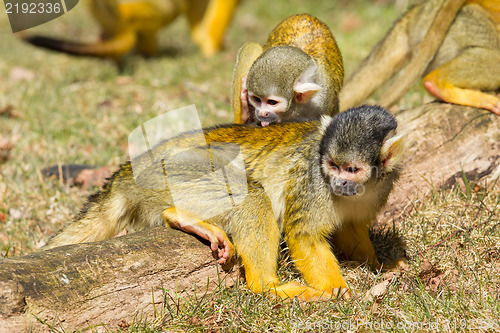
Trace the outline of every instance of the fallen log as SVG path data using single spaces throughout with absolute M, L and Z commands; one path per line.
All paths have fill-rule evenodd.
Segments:
M 155 314 L 155 309 L 161 309 L 166 301 L 192 297 L 202 297 L 205 293 L 215 291 L 219 285 L 230 286 L 233 281 L 233 276 L 227 276 L 217 265 L 211 254 L 210 248 L 194 237 L 176 230 L 159 227 L 102 242 L 71 245 L 38 252 L 24 256 L 0 260 L 0 332 L 48 331 L 50 326 L 63 328 L 67 331 L 105 324 L 110 327 L 130 324 L 135 316 L 153 318 Z
M 438 102 L 434 102 L 415 108 L 401 111 L 396 113 L 399 125 L 398 132 L 405 135 L 406 153 L 403 172 L 399 181 L 391 194 L 386 208 L 382 214 L 381 221 L 386 221 L 398 214 L 413 198 L 429 193 L 432 189 L 450 188 L 461 181 L 463 175 L 473 182 L 475 181 L 492 186 L 494 181 L 498 183 L 500 175 L 500 117 L 490 112 L 485 110 Z
M 151 317 L 155 315 L 155 304 L 164 302 L 165 293 L 175 294 L 179 297 L 191 297 L 216 290 L 221 280 L 226 287 L 234 282 L 235 275 L 227 276 L 218 269 L 208 247 L 192 236 L 177 231 L 164 228 L 156 228 L 98 243 L 71 245 L 20 257 L 0 260 L 0 332 L 46 331 L 49 324 L 71 330 L 105 324 L 110 327 L 130 323 L 137 314 Z M 397 115 L 400 125 L 399 132 L 406 135 L 407 153 L 405 171 L 390 197 L 389 203 L 381 217 L 382 222 L 396 215 L 416 195 L 424 194 L 433 188 L 453 186 L 463 174 L 472 179 L 487 179 L 490 183 L 497 180 L 500 175 L 500 117 L 483 110 L 441 103 L 432 103 L 418 108 L 401 111 Z M 161 308 L 163 304 L 157 304 L 156 308 Z

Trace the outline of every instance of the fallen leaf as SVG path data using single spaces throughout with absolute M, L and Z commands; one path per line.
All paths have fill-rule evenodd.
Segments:
M 73 183 L 82 185 L 82 189 L 87 190 L 91 186 L 96 186 L 100 187 L 103 186 L 107 178 L 111 177 L 111 172 L 108 166 L 104 166 L 104 167 L 92 169 L 88 169 L 82 170 L 75 178 Z
M 438 288 L 442 285 L 443 279 L 443 275 L 441 275 L 434 277 L 430 278 L 429 282 L 428 283 L 428 287 L 434 292 L 438 290 Z
M 186 321 L 191 325 L 195 325 L 197 326 L 201 324 L 202 324 L 202 322 L 198 316 L 194 316 L 190 318 Z
M 350 32 L 354 30 L 356 30 L 362 27 L 363 23 L 363 22 L 359 16 L 353 13 L 352 13 L 345 15 L 342 19 L 340 25 L 341 30 L 344 32 Z
M 425 286 L 429 289 L 435 292 L 443 285 L 444 272 L 438 268 L 434 265 L 426 258 L 422 264 L 421 269 L 418 276 Z
M 430 262 L 428 258 L 425 258 L 424 261 L 421 266 L 421 270 L 419 274 L 419 276 L 427 274 L 432 271 L 433 267 L 433 266 Z
M 16 66 L 11 69 L 10 74 L 10 79 L 13 81 L 18 81 L 22 80 L 27 81 L 31 81 L 33 80 L 35 76 L 34 72 L 26 68 Z
M 8 140 L 0 137 L 0 163 L 7 161 L 9 157 L 9 155 L 11 151 L 14 147 L 14 145 Z
M 12 218 L 16 219 L 20 219 L 22 217 L 22 213 L 21 211 L 17 209 L 12 208 L 10 209 L 9 210 L 9 214 Z
M 110 167 L 106 166 L 98 168 L 91 166 L 72 164 L 65 164 L 63 165 L 57 165 L 48 167 L 43 169 L 42 174 L 46 177 L 51 177 L 58 180 L 60 179 L 72 185 L 81 185 L 82 189 L 86 190 L 91 186 L 96 186 L 100 187 L 104 185 L 107 177 L 108 179 L 111 175 Z
M 123 319 L 118 325 L 119 328 L 124 329 L 128 329 L 131 325 Z
M 0 107 L 0 115 L 1 117 L 12 118 L 17 118 L 18 116 L 18 115 L 15 111 L 13 106 L 9 104 L 3 107 Z
M 379 302 L 386 296 L 387 292 L 387 288 L 392 281 L 390 280 L 386 280 L 374 286 L 369 290 L 367 292 L 364 298 L 371 302 Z

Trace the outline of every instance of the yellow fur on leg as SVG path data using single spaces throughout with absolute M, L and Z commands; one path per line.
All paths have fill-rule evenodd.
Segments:
M 278 259 L 271 255 L 267 258 L 267 262 L 259 266 L 253 265 L 251 263 L 253 258 L 248 258 L 244 255 L 241 254 L 243 266 L 245 269 L 246 286 L 255 293 L 269 293 L 270 295 L 274 295 L 282 299 L 290 299 L 297 298 L 303 301 L 312 301 L 327 300 L 331 298 L 331 293 L 327 293 L 301 284 L 297 282 L 291 282 L 279 285 L 279 280 L 276 274 L 276 261 L 272 261 Z
M 222 266 L 224 270 L 231 268 L 234 264 L 232 260 L 234 256 L 234 247 L 223 230 L 216 226 L 205 222 L 199 219 L 191 213 L 171 207 L 165 210 L 162 214 L 162 216 L 168 226 L 172 228 L 181 230 L 188 233 L 197 235 L 211 243 L 211 249 L 213 252 L 214 256 Z
M 193 40 L 200 48 L 205 56 L 213 56 L 221 47 L 225 31 L 231 20 L 232 15 L 237 5 L 238 1 L 236 0 L 210 0 L 201 22 L 191 23 L 191 36 Z
M 324 239 L 320 239 L 305 235 L 301 235 L 296 237 L 289 237 L 287 240 L 288 245 L 295 264 L 301 272 L 308 285 L 317 290 L 323 292 L 325 297 L 336 297 L 339 295 L 349 299 L 351 295 L 344 279 L 341 274 L 337 259 L 331 250 L 329 243 Z
M 379 268 L 380 265 L 375 254 L 373 246 L 369 237 L 369 229 L 367 223 L 347 223 L 342 225 L 341 229 L 337 231 L 333 237 L 333 242 L 336 248 L 343 252 L 349 259 L 361 262 L 366 262 L 371 265 L 372 268 Z
M 446 102 L 451 103 L 487 109 L 500 116 L 500 99 L 496 96 L 482 92 L 478 90 L 466 89 L 456 87 L 449 83 L 443 78 L 441 76 L 440 69 L 436 69 L 424 78 L 424 86 L 428 91 L 429 93 Z

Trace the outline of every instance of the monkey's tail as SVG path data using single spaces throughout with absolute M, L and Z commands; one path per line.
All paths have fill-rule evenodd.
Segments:
M 68 223 L 65 227 L 44 246 L 43 249 L 48 249 L 65 245 L 72 244 L 100 241 L 112 238 L 117 235 L 126 228 L 132 228 L 132 224 L 134 220 L 134 213 L 138 203 L 134 201 L 134 196 L 129 195 L 120 188 L 114 189 L 113 178 L 120 178 L 120 171 L 117 171 L 108 182 L 103 187 L 101 191 L 89 196 L 88 201 L 72 223 Z
M 108 40 L 91 44 L 66 41 L 37 35 L 33 36 L 25 35 L 21 35 L 21 38 L 25 41 L 33 45 L 44 48 L 69 54 L 83 56 L 89 56 L 101 58 L 111 58 L 118 61 L 120 57 L 131 50 L 136 45 L 136 34 L 131 30 L 127 30 L 120 34 L 119 34 Z
M 410 88 L 416 80 L 422 75 L 437 51 L 446 35 L 449 28 L 453 22 L 458 12 L 464 4 L 465 0 L 444 0 L 442 5 L 438 10 L 436 15 L 423 40 L 422 45 L 419 46 L 417 54 L 413 57 L 401 75 L 399 80 L 389 89 L 387 94 L 380 100 L 380 106 L 389 107 L 396 103 Z

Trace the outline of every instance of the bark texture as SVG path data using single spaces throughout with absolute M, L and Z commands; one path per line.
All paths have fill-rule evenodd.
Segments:
M 58 328 L 64 327 L 68 331 L 85 328 L 104 323 L 111 327 L 132 322 L 135 315 L 151 318 L 155 315 L 154 308 L 161 309 L 167 292 L 173 297 L 168 300 L 190 297 L 202 297 L 204 293 L 216 290 L 219 284 L 230 286 L 234 276 L 227 276 L 217 265 L 211 254 L 210 248 L 194 237 L 175 230 L 160 227 L 101 242 L 65 246 L 20 257 L 0 260 L 0 332 L 49 331 L 48 324 Z
M 417 108 L 405 110 L 397 113 L 398 125 L 398 133 L 406 135 L 406 152 L 404 169 L 401 177 L 390 196 L 388 204 L 383 214 L 382 220 L 387 220 L 396 214 L 407 205 L 415 196 L 427 193 L 434 188 L 450 188 L 461 181 L 463 172 L 469 180 L 491 185 L 500 178 L 500 117 L 486 110 L 443 103 L 435 102 Z

